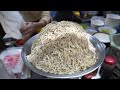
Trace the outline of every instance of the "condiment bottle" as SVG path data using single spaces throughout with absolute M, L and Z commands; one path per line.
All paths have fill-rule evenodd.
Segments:
M 110 79 L 112 75 L 113 71 L 114 66 L 115 68 L 116 62 L 116 58 L 110 55 L 109 55 L 105 57 L 103 67 L 102 78 L 105 79 Z

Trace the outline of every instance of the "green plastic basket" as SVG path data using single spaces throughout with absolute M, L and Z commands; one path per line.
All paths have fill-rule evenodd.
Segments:
M 118 34 L 111 34 L 110 37 L 110 43 L 111 47 L 113 47 L 119 50 L 120 50 L 120 33 L 116 33 Z
M 110 55 L 114 56 L 117 60 L 116 66 L 115 67 L 113 71 L 114 78 L 115 77 L 120 78 L 120 33 L 116 33 L 118 34 L 111 34 L 110 37 L 110 43 L 111 47 L 109 49 L 109 55 Z

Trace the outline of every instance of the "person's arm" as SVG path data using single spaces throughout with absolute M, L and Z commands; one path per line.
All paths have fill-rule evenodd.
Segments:
M 49 11 L 42 11 L 41 18 L 39 21 L 40 22 L 30 22 L 24 26 L 23 27 L 22 29 L 21 27 L 21 33 L 23 34 L 24 40 L 25 41 L 30 38 L 30 37 L 34 32 L 36 30 L 39 28 L 42 28 L 43 27 L 50 22 L 51 18 L 50 13 Z
M 41 18 L 39 21 L 40 22 L 34 23 L 34 27 L 36 28 L 43 27 L 51 21 L 50 11 L 42 11 Z

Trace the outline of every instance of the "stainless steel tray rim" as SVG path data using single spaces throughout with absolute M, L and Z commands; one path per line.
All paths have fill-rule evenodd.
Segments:
M 31 39 L 27 41 L 25 45 L 23 46 L 21 54 L 22 57 L 24 62 L 26 65 L 28 67 L 34 72 L 43 76 L 45 76 L 49 78 L 78 78 L 83 76 L 94 71 L 95 70 L 100 66 L 101 66 L 101 65 L 103 62 L 105 55 L 105 51 L 102 43 L 101 43 L 94 37 L 90 35 L 87 36 L 94 38 L 94 41 L 95 39 L 98 43 L 99 47 L 101 47 L 101 51 L 102 53 L 101 57 L 100 57 L 98 62 L 93 66 L 88 69 L 85 70 L 80 72 L 80 73 L 71 74 L 65 75 L 53 74 L 46 72 L 43 71 L 38 69 L 34 66 L 27 60 L 26 53 L 26 48 L 28 48 L 28 46 L 31 40 L 32 43 L 33 42 L 36 36 L 32 37 Z

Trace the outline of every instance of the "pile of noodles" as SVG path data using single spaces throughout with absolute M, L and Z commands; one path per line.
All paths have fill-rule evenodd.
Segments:
M 37 68 L 44 71 L 45 72 L 47 72 L 55 74 L 71 74 L 79 72 L 84 70 L 92 66 L 96 63 L 97 56 L 96 55 L 95 49 L 89 39 L 86 32 L 85 31 L 82 27 L 82 26 L 74 22 L 66 21 L 62 21 L 60 22 L 50 23 L 41 30 L 43 31 L 39 33 L 36 40 L 33 42 L 31 50 L 31 54 L 27 56 L 28 60 Z

